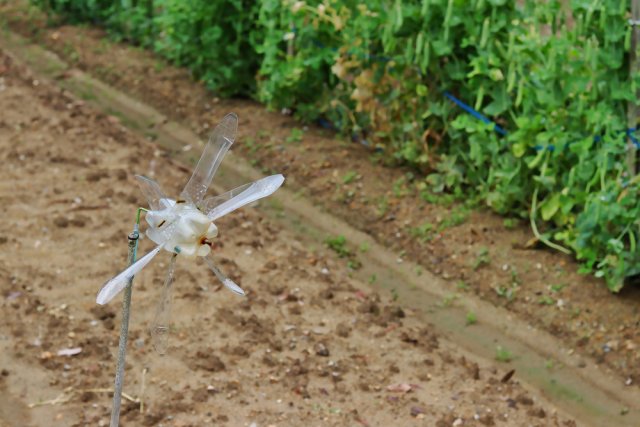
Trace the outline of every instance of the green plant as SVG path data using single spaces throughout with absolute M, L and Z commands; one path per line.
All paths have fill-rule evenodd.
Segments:
M 477 315 L 473 312 L 468 312 L 466 315 L 466 325 L 472 325 L 477 323 Z
M 79 61 L 80 60 L 80 56 L 78 52 L 72 44 L 68 42 L 65 42 L 63 46 L 63 50 L 65 57 L 66 57 L 71 61 L 75 63 Z
M 550 285 L 550 290 L 557 293 L 559 292 L 567 286 L 566 284 L 562 283 L 563 284 L 558 284 Z
M 472 266 L 474 270 L 476 270 L 485 265 L 486 265 L 490 264 L 491 260 L 489 252 L 489 249 L 485 247 L 482 247 L 478 252 Z
M 383 2 L 376 0 L 231 0 L 226 2 L 165 0 L 31 0 L 49 12 L 72 22 L 91 22 L 106 27 L 114 37 L 151 48 L 175 64 L 186 66 L 210 88 L 223 95 L 241 94 L 256 97 L 274 109 L 290 109 L 300 120 L 327 120 L 341 132 L 382 151 L 376 158 L 391 164 L 408 164 L 416 170 L 416 187 L 424 199 L 433 203 L 449 204 L 462 198 L 481 202 L 494 211 L 514 219 L 505 221 L 506 228 L 515 225 L 515 219 L 528 219 L 534 236 L 551 248 L 576 255 L 584 270 L 604 279 L 612 291 L 620 291 L 626 278 L 640 273 L 640 250 L 636 247 L 640 232 L 640 178 L 629 176 L 626 164 L 627 105 L 635 102 L 640 76 L 629 74 L 630 26 L 626 25 L 629 1 L 603 0 L 598 1 L 398 0 Z M 451 103 L 454 95 L 487 117 L 481 121 Z M 395 196 L 405 195 L 404 182 L 393 186 Z M 383 217 L 389 205 L 380 201 L 377 213 Z
M 262 32 L 257 30 L 255 25 L 260 5 L 250 0 L 233 0 L 222 2 L 212 2 L 205 0 L 186 1 L 174 0 L 31 0 L 51 14 L 55 14 L 70 23 L 89 22 L 106 27 L 115 40 L 123 40 L 152 49 L 175 64 L 187 67 L 211 89 L 223 95 L 252 95 L 255 91 L 255 74 L 259 65 L 259 56 L 254 46 L 260 43 Z
M 462 290 L 469 290 L 470 288 L 469 284 L 464 281 L 465 280 L 461 280 L 457 282 L 456 287 L 457 289 Z
M 514 218 L 506 218 L 503 220 L 503 224 L 505 228 L 509 229 L 513 229 L 517 227 L 519 223 L 518 219 Z
M 297 128 L 293 128 L 290 133 L 290 135 L 286 138 L 286 142 L 289 143 L 297 142 L 301 142 L 303 137 L 304 133 L 301 129 Z
M 345 237 L 341 235 L 332 237 L 325 239 L 325 244 L 331 249 L 338 254 L 338 256 L 342 258 L 344 257 L 348 257 L 351 255 L 351 251 L 346 246 L 347 242 Z
M 425 242 L 431 240 L 433 237 L 434 227 L 433 223 L 426 222 L 421 225 L 417 227 L 410 228 L 410 235 L 414 237 L 419 238 L 421 242 Z
M 406 176 L 402 176 L 393 182 L 392 188 L 394 196 L 399 198 L 404 197 L 410 194 L 410 189 L 407 183 L 408 180 Z
M 362 263 L 357 259 L 355 254 L 352 250 L 347 247 L 347 242 L 345 237 L 341 235 L 332 237 L 325 239 L 325 244 L 332 250 L 341 258 L 348 258 L 347 263 L 347 267 L 352 270 L 356 270 L 362 267 Z
M 458 298 L 458 296 L 454 294 L 449 294 L 443 298 L 442 303 L 441 302 L 442 307 L 451 307 Z
M 552 297 L 548 296 L 541 296 L 538 301 L 539 304 L 542 305 L 553 305 L 555 304 L 555 300 Z
M 443 231 L 448 228 L 454 227 L 463 224 L 467 220 L 469 213 L 468 209 L 463 208 L 459 208 L 452 211 L 450 215 L 443 219 L 443 221 L 439 224 L 438 231 Z
M 520 285 L 521 283 L 521 281 L 516 269 L 515 268 L 511 268 L 510 272 L 511 278 L 511 285 L 512 287 L 516 287 Z
M 358 177 L 358 173 L 355 171 L 349 171 L 343 176 L 342 181 L 344 184 L 348 184 L 352 182 Z
M 625 56 L 628 51 L 629 30 L 623 25 L 629 2 L 572 2 L 568 9 L 560 0 L 512 2 L 435 0 L 427 2 L 401 1 L 389 2 L 311 1 L 298 8 L 293 2 L 282 8 L 263 6 L 262 18 L 270 24 L 261 84 L 261 98 L 272 105 L 294 109 L 300 118 L 311 120 L 324 115 L 345 132 L 360 134 L 365 130 L 368 142 L 384 148 L 397 162 L 405 162 L 428 172 L 429 191 L 420 192 L 429 200 L 431 192 L 449 192 L 457 197 L 472 191 L 496 212 L 522 218 L 530 217 L 532 228 L 541 241 L 557 249 L 574 252 L 586 269 L 606 278 L 612 291 L 620 289 L 624 277 L 637 273 L 640 258 L 635 245 L 639 232 L 633 225 L 640 208 L 636 180 L 625 183 L 625 148 L 619 133 L 626 128 L 625 106 L 632 98 L 637 82 L 629 76 Z M 504 138 L 494 131 L 494 126 L 462 113 L 441 95 L 447 89 L 511 131 Z
M 351 258 L 353 259 L 348 260 L 347 264 L 347 268 L 351 270 L 357 270 L 361 268 L 362 267 L 362 263 L 357 259 L 355 258 Z
M 493 288 L 497 295 L 505 299 L 509 302 L 513 301 L 518 290 L 518 284 L 512 282 L 510 286 L 496 286 Z
M 496 349 L 495 359 L 500 362 L 507 363 L 513 360 L 514 356 L 509 350 L 501 346 L 497 346 Z
M 376 204 L 377 204 L 376 209 L 377 216 L 381 218 L 382 217 L 386 214 L 389 208 L 389 201 L 387 197 L 385 196 L 380 196 L 382 197 L 378 198 Z

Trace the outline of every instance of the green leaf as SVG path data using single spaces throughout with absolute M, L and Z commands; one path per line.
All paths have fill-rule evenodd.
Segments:
M 512 145 L 512 151 L 514 155 L 518 158 L 520 158 L 525 154 L 527 146 L 525 142 L 521 141 L 518 142 Z
M 543 220 L 547 221 L 551 219 L 556 213 L 560 207 L 560 194 L 555 192 L 550 198 L 546 199 L 540 207 L 540 212 Z
M 501 85 L 491 93 L 493 100 L 484 110 L 487 115 L 494 116 L 500 115 L 504 112 L 509 108 L 510 102 L 506 89 L 505 85 Z

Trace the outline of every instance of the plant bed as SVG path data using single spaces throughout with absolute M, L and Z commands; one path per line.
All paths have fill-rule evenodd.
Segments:
M 468 208 L 441 198 L 427 203 L 410 170 L 387 168 L 369 160 L 374 155 L 363 147 L 336 139 L 332 133 L 312 127 L 307 130 L 290 118 L 269 112 L 252 101 L 219 99 L 209 94 L 184 71 L 170 66 L 144 51 L 109 41 L 101 30 L 66 26 L 46 29 L 42 15 L 25 13 L 25 8 L 5 5 L 3 13 L 12 28 L 40 42 L 80 68 L 149 103 L 169 116 L 185 123 L 204 136 L 208 133 L 207 126 L 219 112 L 233 110 L 245 119 L 238 148 L 261 168 L 285 172 L 291 185 L 329 211 L 340 216 L 354 226 L 373 235 L 380 243 L 397 251 L 399 262 L 404 258 L 417 261 L 427 269 L 450 281 L 452 297 L 464 298 L 466 293 L 474 293 L 495 304 L 504 306 L 522 318 L 564 340 L 576 354 L 575 363 L 580 366 L 580 357 L 592 358 L 616 373 L 621 383 L 628 382 L 635 388 L 640 381 L 640 333 L 637 327 L 640 290 L 631 285 L 617 295 L 611 295 L 599 280 L 578 274 L 576 265 L 570 258 L 528 245 L 531 235 L 526 223 L 510 222 L 489 213 Z M 353 248 L 349 250 L 355 254 L 367 248 Z
M 247 299 L 225 292 L 210 271 L 179 264 L 168 353 L 164 358 L 154 353 L 147 330 L 152 320 L 168 259 L 157 260 L 135 278 L 129 352 L 122 415 L 123 425 L 264 425 L 297 426 L 301 424 L 385 426 L 399 421 L 439 425 L 468 424 L 557 425 L 571 427 L 577 424 L 538 394 L 527 390 L 502 362 L 479 360 L 432 331 L 413 311 L 402 309 L 391 296 L 373 293 L 366 284 L 352 278 L 342 259 L 327 247 L 312 248 L 294 231 L 274 223 L 259 209 L 245 209 L 219 221 L 221 235 L 214 249 L 229 275 L 247 290 Z M 120 308 L 115 305 L 97 306 L 94 299 L 101 280 L 125 265 L 125 245 L 133 204 L 145 202 L 134 185 L 134 172 L 155 175 L 167 191 L 176 193 L 190 171 L 139 134 L 129 131 L 116 116 L 104 114 L 51 83 L 38 81 L 31 70 L 13 61 L 0 51 L 1 92 L 0 153 L 6 164 L 0 196 L 5 204 L 5 221 L 0 226 L 0 245 L 7 256 L 0 267 L 0 306 L 4 314 L 0 322 L 0 392 L 0 424 L 63 426 L 107 425 Z M 141 250 L 151 245 L 143 238 Z

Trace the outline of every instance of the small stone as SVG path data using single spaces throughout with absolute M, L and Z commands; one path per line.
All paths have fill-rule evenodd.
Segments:
M 90 173 L 89 173 L 86 178 L 88 182 L 98 182 L 100 179 L 108 177 L 108 173 L 105 171 L 95 171 Z
M 66 228 L 69 224 L 69 222 L 67 218 L 60 216 L 59 216 L 55 218 L 54 217 L 53 224 L 60 228 Z
M 273 261 L 268 261 L 263 267 L 264 269 L 269 270 L 274 270 L 277 268 L 277 264 Z
M 365 301 L 357 308 L 358 312 L 363 313 L 370 313 L 376 315 L 380 313 L 380 309 L 378 305 L 375 302 L 371 301 Z
M 393 307 L 391 311 L 392 316 L 396 317 L 397 318 L 405 318 L 406 315 L 404 311 L 401 307 Z
M 619 343 L 618 340 L 610 340 L 612 341 L 608 341 L 605 345 L 612 351 L 617 351 L 619 347 Z
M 203 351 L 197 351 L 194 365 L 198 368 L 200 368 L 210 372 L 216 372 L 225 370 L 225 365 L 220 358 L 213 354 Z
M 336 334 L 341 337 L 345 338 L 349 336 L 351 329 L 347 324 L 342 322 L 337 325 L 336 326 Z
M 495 422 L 493 416 L 490 414 L 485 414 L 481 416 L 480 416 L 478 420 L 480 423 L 486 426 L 494 426 L 495 424 Z
M 546 417 L 546 415 L 545 411 L 541 408 L 535 409 L 533 408 L 528 411 L 527 412 L 528 415 L 531 416 L 539 418 L 541 418 L 541 419 Z
M 367 392 L 371 390 L 371 388 L 369 384 L 363 381 L 361 381 L 358 385 L 359 389 L 362 391 Z
M 411 416 L 416 417 L 420 414 L 424 414 L 425 412 L 423 408 L 418 406 L 412 406 L 410 410 L 410 412 Z
M 263 356 L 262 361 L 264 364 L 270 367 L 276 366 L 278 363 L 278 361 L 269 353 L 265 353 Z
M 207 401 L 209 397 L 209 393 L 206 389 L 202 388 L 199 388 L 192 393 L 192 400 L 196 402 L 205 402 Z
M 523 405 L 531 406 L 534 403 L 532 399 L 523 393 L 518 395 L 515 400 L 519 403 Z
M 284 293 L 286 289 L 284 285 L 279 282 L 274 281 L 267 284 L 266 288 L 268 292 L 272 295 L 280 295 Z
M 119 169 L 115 171 L 116 178 L 121 181 L 126 179 L 127 177 L 127 172 L 123 169 Z
M 84 227 L 89 220 L 89 218 L 85 216 L 81 215 L 80 215 L 71 219 L 69 222 L 72 226 L 77 227 Z
M 232 349 L 232 354 L 242 357 L 248 357 L 250 354 L 248 350 L 244 347 L 240 346 L 237 346 Z
M 95 399 L 96 395 L 92 392 L 86 391 L 80 395 L 80 400 L 85 403 L 86 403 L 94 399 Z
M 314 346 L 314 350 L 316 354 L 317 355 L 323 357 L 327 357 L 331 354 L 330 353 L 328 349 L 324 343 L 320 342 Z

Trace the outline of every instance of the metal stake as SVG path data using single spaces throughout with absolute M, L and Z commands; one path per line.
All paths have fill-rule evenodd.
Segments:
M 124 295 L 122 313 L 122 319 L 120 331 L 119 346 L 112 409 L 110 427 L 118 427 L 121 405 L 122 388 L 123 386 L 126 350 L 127 343 L 131 301 L 133 276 L 129 281 L 124 291 Z M 128 259 L 129 265 L 133 264 L 136 260 L 138 240 L 139 238 L 139 215 L 140 211 L 138 211 L 138 217 L 132 233 L 128 235 L 129 244 Z

